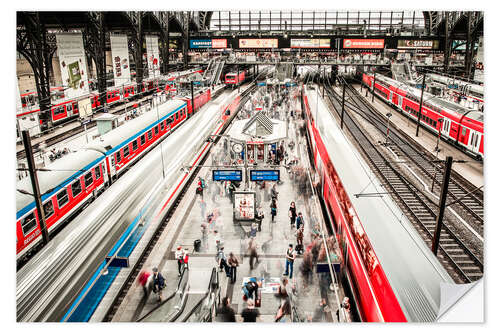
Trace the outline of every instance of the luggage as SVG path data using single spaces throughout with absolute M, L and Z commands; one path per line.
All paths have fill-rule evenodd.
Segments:
M 200 239 L 196 239 L 194 242 L 194 251 L 196 252 L 200 252 L 201 246 L 201 241 Z

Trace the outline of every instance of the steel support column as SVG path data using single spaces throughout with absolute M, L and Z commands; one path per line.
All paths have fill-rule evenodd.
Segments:
M 472 18 L 473 12 L 467 12 L 466 16 L 467 18 L 466 42 L 465 68 L 465 74 L 467 79 L 469 79 L 471 74 L 472 64 L 473 43 L 471 32 Z
M 447 10 L 445 13 L 445 35 L 444 64 L 444 72 L 448 74 L 449 68 L 449 63 L 451 48 L 451 39 L 449 35 L 449 13 Z
M 83 39 L 85 50 L 89 54 L 91 59 L 93 59 L 96 66 L 97 82 L 97 87 L 99 94 L 99 100 L 103 108 L 106 102 L 106 56 L 105 52 L 106 40 L 106 33 L 104 21 L 104 12 L 88 12 L 88 22 L 83 31 Z
M 139 92 L 141 91 L 140 84 L 142 84 L 144 74 L 143 53 L 144 36 L 143 35 L 143 24 L 142 20 L 143 16 L 143 12 L 137 12 L 135 18 L 133 27 L 134 29 L 131 35 L 130 43 L 129 48 L 132 50 L 132 54 L 134 58 L 136 70 L 136 81 L 138 88 Z
M 50 79 L 52 54 L 55 50 L 54 46 L 49 45 L 47 35 L 46 28 L 40 18 L 40 12 L 34 13 L 19 13 L 22 18 L 24 26 L 17 28 L 16 45 L 17 50 L 31 65 L 34 75 L 37 92 L 39 98 L 41 129 L 43 131 L 52 126 L 50 111 L 51 104 L 50 91 Z

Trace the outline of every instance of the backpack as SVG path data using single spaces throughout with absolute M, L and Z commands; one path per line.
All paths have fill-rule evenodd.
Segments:
M 205 188 L 205 183 L 203 179 L 201 179 L 201 188 Z

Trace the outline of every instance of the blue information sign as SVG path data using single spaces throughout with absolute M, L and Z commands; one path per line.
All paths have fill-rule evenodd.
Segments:
M 279 181 L 280 179 L 280 171 L 278 170 L 250 170 L 250 180 L 253 181 Z
M 240 170 L 213 170 L 212 174 L 213 176 L 213 181 L 242 181 L 242 171 Z

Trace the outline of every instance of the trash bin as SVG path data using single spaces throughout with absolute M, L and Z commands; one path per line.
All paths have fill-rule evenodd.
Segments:
M 194 242 L 194 251 L 196 252 L 200 252 L 201 246 L 201 241 L 200 239 L 196 239 Z

